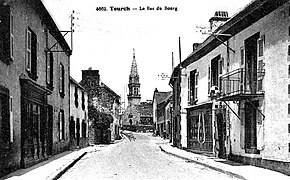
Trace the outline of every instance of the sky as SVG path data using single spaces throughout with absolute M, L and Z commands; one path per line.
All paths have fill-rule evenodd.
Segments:
M 95 70 L 99 70 L 100 77 L 101 81 L 111 88 L 115 92 L 122 97 L 122 101 L 126 100 L 128 91 L 127 88 L 133 56 L 133 48 L 135 49 L 135 53 L 140 81 L 141 101 L 152 100 L 155 87 L 160 91 L 171 91 L 168 78 L 163 79 L 159 76 L 164 73 L 170 76 L 172 72 L 172 58 L 175 66 L 179 64 L 179 46 L 178 39 L 181 38 L 181 59 L 184 60 L 192 51 L 192 44 L 197 42 L 199 43 L 205 40 L 206 36 L 200 33 L 200 27 L 209 27 L 209 19 L 214 15 L 215 11 L 228 11 L 230 17 L 244 8 L 252 0 L 141 0 L 42 0 L 58 26 L 60 30 L 70 30 L 70 15 L 74 9 L 74 26 L 72 53 L 70 64 L 70 75 L 79 82 L 82 75 L 81 70 L 85 70 L 90 67 Z M 130 11 L 113 11 L 119 7 L 126 7 Z M 69 35 L 66 36 L 67 42 L 71 45 L 71 40 Z M 106 7 L 107 11 L 103 11 L 99 7 Z

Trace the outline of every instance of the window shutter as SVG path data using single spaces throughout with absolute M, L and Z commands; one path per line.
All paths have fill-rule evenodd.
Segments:
M 62 92 L 64 97 L 65 92 L 65 88 L 64 90 L 65 84 L 64 86 L 65 81 L 64 76 L 65 76 L 64 67 L 62 64 Z
M 0 5 L 0 21 L 1 19 L 0 26 L 0 59 L 4 61 L 4 62 L 8 62 L 8 60 L 10 57 L 10 6 L 8 5 Z
M 197 71 L 195 74 L 195 91 L 194 89 L 195 96 L 195 100 L 199 99 L 198 98 L 198 82 L 199 74 Z
M 12 103 L 12 99 L 13 101 L 12 96 L 10 96 L 9 100 L 10 98 L 9 104 L 10 102 L 9 106 L 10 104 L 9 108 L 10 116 L 10 142 L 13 142 L 13 116 Z
M 190 75 L 188 78 L 188 104 L 190 104 Z
M 208 94 L 210 94 L 211 82 L 211 69 L 209 65 L 208 67 Z
M 50 56 L 51 52 L 46 52 L 46 80 L 47 84 L 50 84 L 50 77 L 51 79 L 50 71 L 51 73 L 50 68 L 50 60 L 51 62 L 50 58 L 51 54 Z
M 33 77 L 34 80 L 38 79 L 37 78 L 37 37 L 35 33 L 33 31 L 31 34 L 31 73 Z
M 28 29 L 26 29 L 25 32 L 25 55 L 26 69 L 29 71 L 31 71 L 31 31 Z
M 65 123 L 64 116 L 64 112 L 62 109 L 62 123 L 61 121 L 62 125 L 62 139 L 65 139 Z
M 1 97 L 2 99 L 2 101 L 3 105 L 1 110 L 2 112 L 2 129 L 1 129 L 3 134 L 1 135 L 3 135 L 2 140 L 5 142 L 10 142 L 10 113 L 9 106 L 10 108 L 9 104 L 10 96 L 8 95 L 9 93 Z

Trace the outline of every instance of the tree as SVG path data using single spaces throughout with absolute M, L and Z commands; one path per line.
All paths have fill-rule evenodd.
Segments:
M 105 130 L 109 128 L 110 128 L 110 124 L 113 123 L 113 118 L 111 114 L 108 114 L 100 111 L 95 107 L 91 105 L 88 108 L 88 116 L 92 123 L 92 128 L 96 129 L 100 129 Z

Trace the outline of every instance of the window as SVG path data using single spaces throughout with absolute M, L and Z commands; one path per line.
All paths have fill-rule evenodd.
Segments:
M 75 100 L 75 105 L 77 109 L 78 107 L 78 89 L 76 85 L 75 88 L 75 94 L 74 92 Z
M 9 102 L 10 98 L 9 95 L 9 91 L 8 89 L 1 86 L 0 87 L 0 143 L 9 143 L 10 141 L 10 119 Z
M 288 133 L 290 133 L 290 124 L 288 124 Z
M 59 140 L 65 139 L 65 126 L 64 115 L 64 111 L 62 110 L 60 110 L 59 115 Z
M 288 104 L 288 113 L 290 116 L 290 104 Z
M 85 110 L 85 102 L 84 91 L 82 91 L 82 110 Z
M 290 54 L 290 45 L 288 45 L 288 57 Z
M 82 131 L 82 137 L 86 137 L 86 131 L 87 127 L 86 129 L 87 126 L 85 121 L 83 118 L 82 123 L 82 128 L 81 133 Z
M 198 90 L 198 74 L 197 70 L 194 70 L 190 72 L 188 91 L 189 91 L 189 105 L 194 105 L 196 102 L 198 98 L 197 96 Z
M 138 95 L 138 89 L 139 88 L 135 87 L 132 89 L 134 90 L 133 94 L 136 95 Z
M 11 63 L 11 62 L 13 59 L 13 43 L 14 39 L 13 32 L 13 16 L 11 12 L 10 11 L 10 6 L 8 5 L 2 5 L 1 3 L 0 8 L 0 59 L 7 64 Z
M 72 117 L 71 115 L 69 128 L 70 130 L 70 136 L 71 138 L 75 138 L 75 123 L 73 115 Z
M 47 84 L 49 89 L 53 89 L 53 60 L 54 62 L 53 53 L 51 52 L 47 52 L 46 63 L 46 76 Z
M 28 71 L 28 75 L 34 80 L 38 79 L 37 78 L 37 37 L 35 33 L 29 28 L 26 31 L 26 50 L 25 54 L 26 64 L 26 70 Z
M 64 97 L 64 66 L 61 64 L 60 63 L 59 70 L 59 90 L 61 97 Z

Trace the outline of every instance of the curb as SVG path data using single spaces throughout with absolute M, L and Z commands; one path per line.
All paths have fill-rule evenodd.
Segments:
M 74 165 L 84 156 L 88 153 L 86 152 L 83 153 L 77 158 L 70 163 L 68 164 L 70 165 L 68 165 L 53 177 L 50 179 L 55 180 L 59 179 L 65 172 L 66 172 Z
M 169 155 L 171 155 L 182 159 L 187 161 L 188 162 L 192 162 L 206 167 L 219 172 L 235 177 L 243 180 L 247 180 L 246 178 L 241 175 L 228 171 L 224 170 L 220 168 L 215 167 L 199 161 L 184 157 L 170 152 L 166 151 L 160 146 L 158 147 L 162 150 L 161 151 Z

